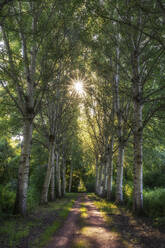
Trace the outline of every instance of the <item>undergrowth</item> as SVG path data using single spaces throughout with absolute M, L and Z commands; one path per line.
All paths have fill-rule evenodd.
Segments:
M 65 198 L 59 199 L 54 202 L 49 203 L 47 206 L 40 206 L 25 219 L 19 216 L 13 216 L 8 220 L 2 220 L 0 227 L 0 247 L 11 248 L 15 248 L 19 245 L 20 246 L 25 239 L 30 246 L 30 248 L 40 248 L 45 246 L 51 239 L 53 235 L 62 224 L 67 217 L 69 212 L 79 194 L 69 193 L 71 194 L 67 194 Z M 51 217 L 49 216 L 55 216 L 54 221 L 52 218 L 51 224 L 49 220 L 49 222 L 45 223 L 45 216 Z

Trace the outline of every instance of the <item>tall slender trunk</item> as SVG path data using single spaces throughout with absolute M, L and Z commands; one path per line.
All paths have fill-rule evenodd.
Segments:
M 133 208 L 135 212 L 139 213 L 142 211 L 143 207 L 143 168 L 142 161 L 143 157 L 142 148 L 142 131 L 140 131 L 140 125 L 139 127 L 139 131 L 135 132 L 134 135 L 134 189 L 133 204 Z
M 113 174 L 113 151 L 114 137 L 112 136 L 110 143 L 109 149 L 108 164 L 108 169 L 107 173 L 108 171 L 107 186 L 107 200 L 110 200 L 111 198 L 112 190 Z
M 133 58 L 132 62 L 133 68 L 133 81 L 132 79 L 133 87 L 133 96 L 134 116 L 133 114 L 134 122 L 133 130 L 134 140 L 134 186 L 133 205 L 133 209 L 138 213 L 142 212 L 143 206 L 143 163 L 142 165 L 143 159 L 143 154 L 142 150 L 143 140 L 143 132 L 142 111 L 142 107 L 143 109 L 142 102 L 142 86 L 139 75 L 139 62 L 138 51 L 135 50 L 133 54 Z
M 71 163 L 70 173 L 69 184 L 69 194 L 71 192 L 72 184 L 73 171 L 73 167 Z
M 62 195 L 61 190 L 61 174 L 60 165 L 59 156 L 59 152 L 56 152 L 56 179 L 57 193 L 57 194 L 60 199 Z
M 123 169 L 124 153 L 124 149 L 122 145 L 122 144 L 119 143 L 118 154 L 117 172 L 116 187 L 116 200 L 119 204 L 120 203 L 123 201 Z
M 122 126 L 122 116 L 120 103 L 119 88 L 119 63 L 120 55 L 119 44 L 116 49 L 116 61 L 117 59 L 116 66 L 116 72 L 114 80 L 115 96 L 114 95 L 115 103 L 115 110 L 117 118 L 118 124 L 117 137 L 118 135 L 118 147 L 119 145 L 118 153 L 117 170 L 116 189 L 116 200 L 119 204 L 120 203 L 123 201 L 123 171 L 124 153 L 123 137 Z M 118 34 L 118 38 L 119 40 L 119 36 Z
M 96 156 L 96 179 L 95 188 L 95 192 L 98 193 L 98 189 L 99 179 L 99 166 L 98 159 Z
M 107 175 L 108 163 L 108 159 L 109 161 L 107 152 L 106 150 L 104 165 L 103 174 L 103 189 L 102 196 L 105 196 L 106 195 L 107 187 Z
M 52 167 L 51 178 L 51 183 L 50 188 L 51 192 L 50 193 L 51 201 L 54 201 L 55 199 L 55 167 L 53 163 Z
M 62 165 L 62 196 L 64 196 L 66 192 L 66 162 L 64 157 L 63 156 Z
M 54 152 L 55 144 L 54 137 L 52 136 L 50 136 L 49 143 L 49 152 L 48 165 L 46 174 L 44 182 L 43 187 L 41 198 L 41 203 L 47 203 L 48 201 L 48 194 L 50 182 L 52 174 L 52 169 L 54 165 Z
M 101 195 L 102 193 L 102 186 L 103 172 L 103 166 L 104 165 L 100 164 L 99 173 L 98 187 L 98 195 Z
M 23 139 L 21 149 L 21 153 L 20 164 L 18 174 L 18 182 L 17 193 L 16 197 L 15 208 L 14 212 L 16 213 L 20 213 L 24 216 L 26 215 L 27 211 L 27 193 L 28 187 L 29 171 L 30 159 L 30 155 L 32 140 L 32 119 L 30 118 L 25 118 L 24 121 L 23 135 Z

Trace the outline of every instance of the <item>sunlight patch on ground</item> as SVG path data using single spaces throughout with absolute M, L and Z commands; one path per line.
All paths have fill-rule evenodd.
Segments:
M 85 207 L 81 207 L 80 210 L 81 214 L 81 218 L 85 218 L 84 219 L 88 217 L 87 210 Z
M 116 233 L 110 233 L 110 231 L 103 227 L 85 226 L 87 227 L 83 227 L 81 230 L 81 233 L 86 236 L 89 237 L 95 237 L 97 241 L 98 238 L 101 242 L 102 238 L 105 240 L 107 239 L 108 240 L 113 239 L 118 237 L 118 234 Z
M 71 248 L 92 248 L 88 240 L 83 239 L 79 239 L 78 241 L 78 239 L 74 241 L 74 243 Z

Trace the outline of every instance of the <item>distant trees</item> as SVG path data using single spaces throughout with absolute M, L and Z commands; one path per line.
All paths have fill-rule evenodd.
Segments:
M 106 139 L 113 137 L 115 143 L 113 149 L 114 157 L 118 149 L 118 155 L 116 173 L 115 191 L 116 196 L 115 198 L 117 202 L 122 202 L 123 188 L 122 184 L 123 178 L 124 148 L 129 141 L 133 142 L 134 150 L 134 163 L 133 170 L 134 180 L 133 207 L 135 212 L 141 212 L 143 208 L 143 135 L 144 129 L 151 119 L 161 110 L 164 105 L 164 99 L 162 94 L 164 90 L 162 83 L 161 63 L 164 59 L 164 52 L 162 32 L 162 26 L 163 18 L 154 25 L 151 18 L 157 18 L 157 15 L 163 6 L 161 2 L 154 4 L 152 0 L 150 3 L 142 1 L 138 2 L 125 1 L 121 3 L 118 1 L 112 2 L 104 1 L 95 5 L 92 3 L 87 4 L 90 17 L 98 23 L 98 27 L 93 32 L 93 38 L 90 39 L 89 45 L 93 53 L 92 64 L 91 68 L 96 72 L 98 81 L 105 81 L 111 85 L 111 92 L 109 87 L 105 87 L 104 92 L 109 91 L 109 100 L 106 104 L 112 111 L 112 104 L 114 104 L 114 120 L 112 126 L 109 122 L 109 127 L 114 126 L 112 134 L 109 131 L 109 136 L 105 135 Z M 87 119 L 94 119 L 102 115 L 110 116 L 108 111 L 101 107 L 105 105 L 105 97 L 98 97 L 95 91 L 97 106 L 97 112 L 92 115 L 87 114 Z M 102 118 L 98 127 L 98 121 L 95 125 L 93 121 L 89 122 L 97 127 L 94 129 L 99 129 L 99 133 L 104 132 L 105 119 Z M 106 161 L 104 149 L 106 149 L 106 144 L 100 140 L 100 143 L 103 147 L 98 156 L 105 158 L 101 161 Z M 93 135 L 91 138 L 95 140 L 95 147 L 98 139 Z M 102 181 L 106 182 L 106 177 L 102 175 Z M 109 171 L 107 175 L 110 179 L 112 173 Z M 98 174 L 98 166 L 96 162 L 96 171 Z M 90 22 L 87 30 L 91 29 Z M 103 168 L 101 173 L 106 174 Z M 101 194 L 104 192 L 96 190 Z M 108 155 L 112 154 L 109 150 Z M 158 78 L 155 74 L 159 74 Z M 99 91 L 102 91 L 100 86 Z M 107 195 L 109 199 L 108 191 Z

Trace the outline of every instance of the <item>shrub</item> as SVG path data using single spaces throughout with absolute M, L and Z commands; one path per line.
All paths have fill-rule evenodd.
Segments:
M 0 209 L 1 209 L 0 211 L 7 213 L 11 213 L 13 209 L 16 195 L 16 192 L 13 191 L 10 183 L 7 184 L 2 186 L 1 184 L 0 189 Z
M 123 197 L 127 207 L 130 209 L 132 208 L 133 202 L 133 183 L 129 181 L 128 180 L 127 184 L 124 185 L 123 190 Z
M 165 216 L 165 189 L 163 188 L 157 188 L 153 190 L 144 190 L 144 212 L 147 216 L 152 217 L 158 217 Z

